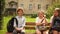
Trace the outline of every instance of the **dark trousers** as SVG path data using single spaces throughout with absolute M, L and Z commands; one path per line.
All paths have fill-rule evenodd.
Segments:
M 14 34 L 25 34 L 25 32 L 18 31 L 14 30 L 13 33 Z

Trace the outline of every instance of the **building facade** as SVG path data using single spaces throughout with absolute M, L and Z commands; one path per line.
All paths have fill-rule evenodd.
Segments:
M 12 9 L 13 10 L 13 9 L 17 9 L 17 7 L 22 7 L 24 9 L 24 12 L 25 14 L 36 14 L 39 10 L 44 10 L 45 11 L 47 10 L 48 6 L 50 6 L 52 4 L 52 0 L 5 0 L 5 8 L 7 8 L 7 9 Z M 14 8 L 12 9 L 12 8 Z

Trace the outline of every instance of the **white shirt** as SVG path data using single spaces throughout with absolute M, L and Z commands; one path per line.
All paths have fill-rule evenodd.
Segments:
M 18 23 L 18 28 L 24 27 L 25 25 L 25 17 L 23 15 L 22 17 L 16 16 Z M 16 27 L 16 21 L 14 19 L 14 27 Z
M 36 19 L 36 23 L 41 23 L 41 22 L 43 19 L 44 18 L 40 19 L 38 16 Z M 45 23 L 45 19 L 44 21 L 42 23 Z

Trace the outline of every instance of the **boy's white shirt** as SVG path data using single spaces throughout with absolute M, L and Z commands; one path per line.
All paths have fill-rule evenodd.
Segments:
M 22 17 L 16 16 L 16 17 L 18 21 L 18 28 L 22 28 L 25 26 L 25 17 L 23 15 Z M 16 27 L 16 20 L 14 20 L 14 27 Z M 22 26 L 23 27 L 21 27 L 21 26 Z

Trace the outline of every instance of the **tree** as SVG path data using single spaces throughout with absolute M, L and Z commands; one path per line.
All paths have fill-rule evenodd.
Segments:
M 55 2 L 50 6 L 49 5 L 49 9 L 48 7 L 46 14 L 48 19 L 49 18 L 53 15 L 54 8 L 55 9 L 56 8 L 60 8 L 60 2 Z
M 2 14 L 3 15 L 2 13 L 4 9 L 4 0 L 0 0 L 0 31 L 2 28 L 3 18 Z

